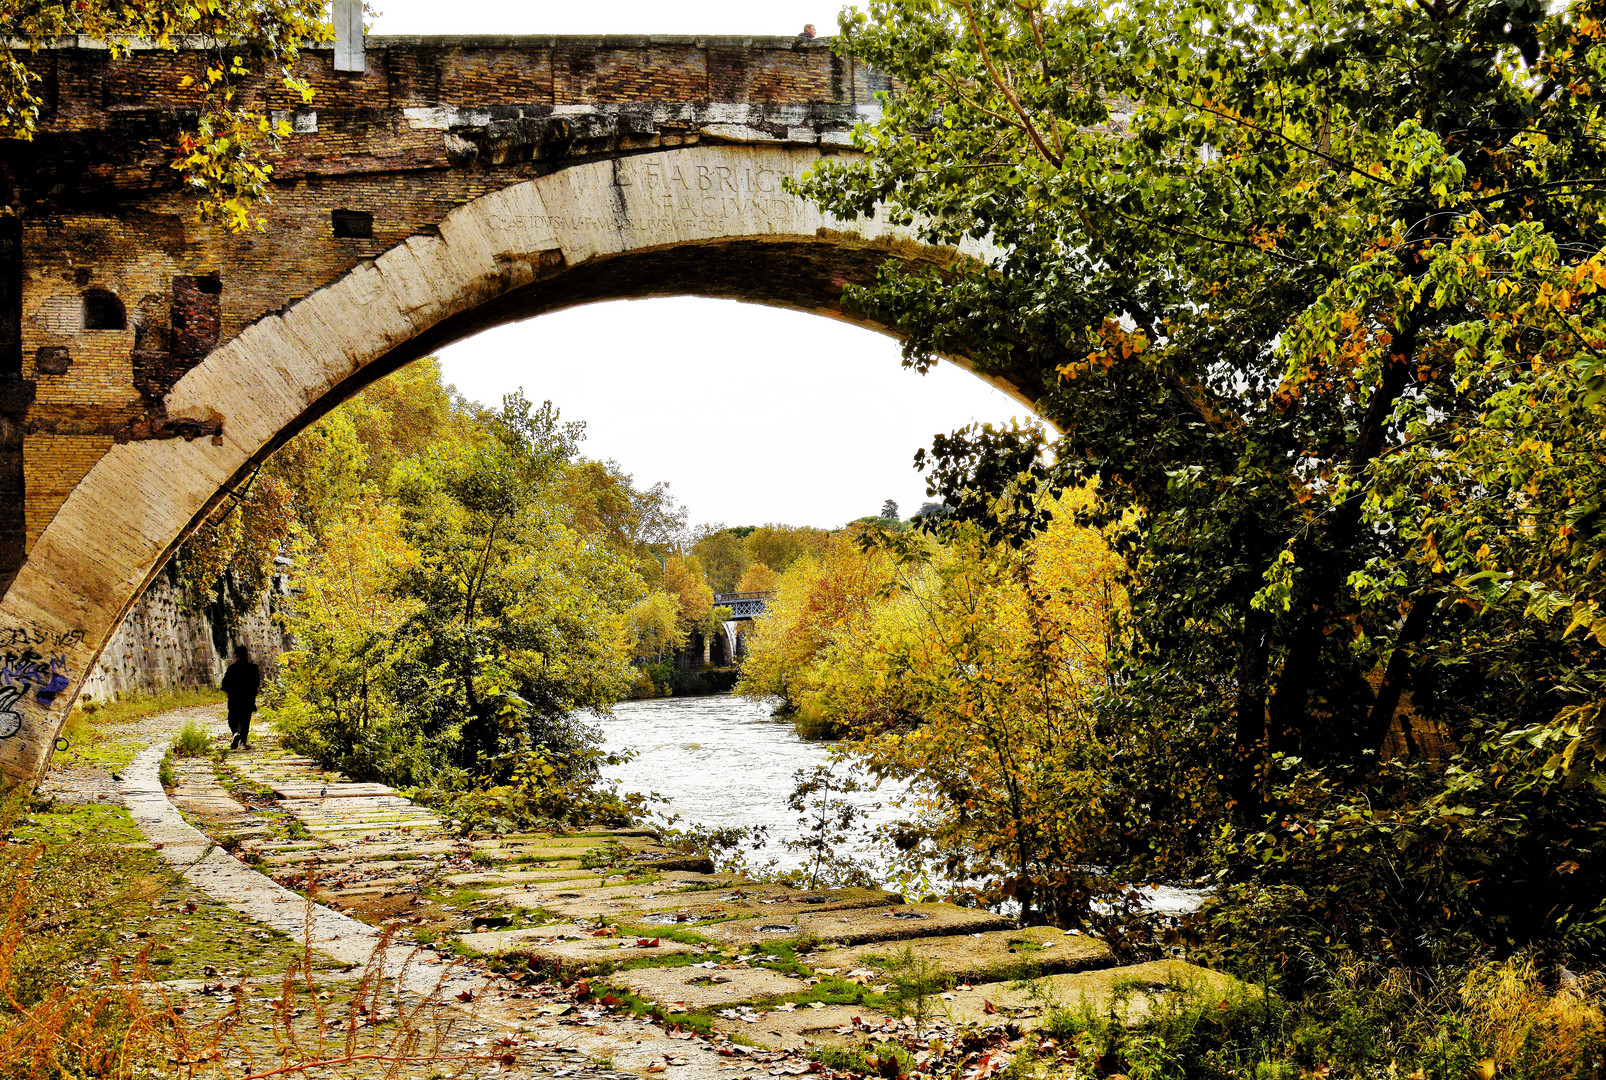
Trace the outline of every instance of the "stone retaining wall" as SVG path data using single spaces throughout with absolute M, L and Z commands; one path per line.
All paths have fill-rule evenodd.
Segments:
M 165 573 L 160 575 L 134 605 L 108 642 L 94 668 L 84 680 L 80 699 L 103 702 L 133 695 L 152 695 L 175 689 L 219 685 L 229 658 L 218 647 L 219 638 L 227 645 L 231 636 L 216 623 L 222 616 L 216 607 L 200 611 L 185 610 L 182 595 Z M 283 577 L 274 577 L 275 586 L 264 593 L 233 629 L 232 641 L 245 643 L 267 677 L 277 672 L 277 656 L 289 646 L 289 637 L 274 620 L 283 600 Z

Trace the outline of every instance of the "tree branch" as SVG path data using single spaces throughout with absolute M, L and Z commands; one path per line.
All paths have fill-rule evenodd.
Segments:
M 1413 603 L 1396 638 L 1385 672 L 1363 732 L 1363 746 L 1379 750 L 1393 720 L 1405 685 L 1410 679 L 1412 668 L 1412 648 L 1425 634 L 1430 618 L 1440 599 L 1437 593 L 1427 592 L 1418 597 Z
M 1063 166 L 1063 157 L 1054 153 L 1045 142 L 1009 85 L 1000 75 L 992 60 L 970 0 L 959 0 L 966 13 L 968 23 L 975 38 L 979 53 L 992 80 L 1020 119 L 1022 129 L 1043 157 L 1057 167 Z

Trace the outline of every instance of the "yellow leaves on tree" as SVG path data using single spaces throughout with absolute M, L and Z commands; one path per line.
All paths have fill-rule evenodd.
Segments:
M 772 592 L 776 590 L 779 578 L 775 571 L 762 563 L 753 563 L 747 569 L 737 587 L 737 591 L 742 593 L 763 592 Z
M 1106 750 L 1092 720 L 1091 695 L 1104 682 L 1112 635 L 1124 605 L 1116 561 L 1099 533 L 1074 525 L 1071 510 L 1093 496 L 1078 490 L 1056 501 L 1051 527 L 1020 550 L 986 547 L 976 535 L 960 533 L 941 545 L 913 535 L 890 536 L 862 551 L 845 541 L 820 559 L 802 561 L 781 578 L 779 594 L 744 666 L 743 693 L 779 693 L 818 725 L 843 727 L 856 736 L 854 752 L 873 772 L 909 778 L 921 812 L 917 829 L 951 876 L 984 881 L 991 896 L 1012 896 L 1028 910 L 1055 913 L 1106 818 L 1097 811 Z

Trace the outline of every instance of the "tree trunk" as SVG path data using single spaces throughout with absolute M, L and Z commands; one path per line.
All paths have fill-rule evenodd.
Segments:
M 1396 712 L 1402 693 L 1412 674 L 1414 646 L 1424 635 L 1439 601 L 1438 595 L 1430 592 L 1422 595 L 1413 603 L 1399 631 L 1363 735 L 1363 747 L 1380 751 Z

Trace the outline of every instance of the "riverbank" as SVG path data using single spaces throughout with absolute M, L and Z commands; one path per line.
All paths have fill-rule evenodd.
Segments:
M 741 674 L 738 667 L 713 667 L 689 670 L 671 660 L 639 668 L 637 678 L 625 700 L 638 701 L 677 697 L 705 696 L 729 693 L 735 686 Z
M 1121 999 L 1142 1004 L 1155 988 L 1215 977 L 1175 964 L 1119 968 L 1102 944 L 1051 930 L 1017 931 L 997 915 L 940 904 L 910 904 L 874 889 L 811 892 L 710 872 L 700 858 L 664 850 L 640 830 L 476 837 L 453 836 L 433 814 L 378 785 L 351 783 L 283 750 L 267 731 L 249 754 L 224 752 L 221 709 L 201 705 L 105 728 L 106 742 L 137 745 L 123 768 L 52 771 L 34 803 L 7 819 L 6 858 L 36 849 L 47 887 L 20 896 L 22 973 L 42 992 L 51 978 L 82 1004 L 121 996 L 140 1017 L 161 1016 L 222 1067 L 253 1076 L 271 1053 L 291 1057 L 346 1027 L 377 1061 L 428 1014 L 434 1039 L 400 1075 L 427 1075 L 442 1062 L 493 1061 L 507 1075 L 570 1075 L 612 1080 L 674 1068 L 680 1077 L 723 1076 L 731 1065 L 857 1076 L 878 1046 L 891 1057 L 959 1025 L 978 1024 L 1005 1052 L 1019 1052 L 1027 1030 L 1048 1019 L 1044 997 L 1108 999 L 1119 983 L 1152 988 Z M 212 754 L 170 761 L 171 789 L 161 783 L 168 742 L 186 723 L 203 727 L 218 748 Z M 911 986 L 898 974 L 905 946 L 927 972 Z M 80 900 L 64 885 L 74 867 L 92 869 Z M 357 1055 L 345 1051 L 335 1071 L 361 1076 Z M 1035 974 L 1034 986 L 1011 992 L 1004 981 Z M 153 1055 L 178 1053 L 175 1043 L 146 1046 Z M 0 1041 L 23 1031 L 9 1022 Z

